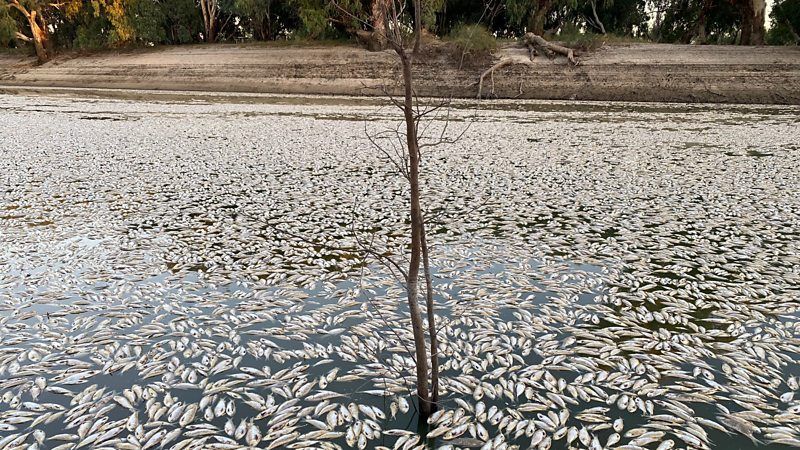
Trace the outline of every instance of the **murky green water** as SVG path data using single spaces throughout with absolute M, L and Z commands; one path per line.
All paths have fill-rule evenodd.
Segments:
M 796 396 L 800 347 L 800 199 L 798 110 L 793 108 L 569 103 L 490 103 L 477 112 L 471 102 L 453 108 L 451 128 L 470 126 L 460 142 L 424 154 L 424 193 L 433 244 L 437 309 L 442 347 L 442 411 L 431 424 L 419 423 L 413 403 L 404 411 L 414 374 L 403 289 L 386 269 L 361 257 L 354 234 L 400 259 L 406 244 L 406 187 L 363 134 L 393 125 L 392 109 L 296 100 L 260 104 L 136 101 L 2 96 L 0 102 L 3 136 L 0 194 L 0 449 L 9 448 L 264 448 L 430 447 L 543 448 L 786 448 L 800 445 L 800 394 Z M 432 137 L 444 123 L 439 119 L 427 130 Z

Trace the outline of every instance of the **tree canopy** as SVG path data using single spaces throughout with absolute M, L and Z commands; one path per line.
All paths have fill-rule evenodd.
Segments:
M 370 28 L 374 10 L 381 0 L 161 0 L 68 0 L 56 3 L 49 0 L 0 0 L 0 46 L 17 47 L 33 44 L 41 61 L 47 60 L 54 48 L 98 48 L 135 45 L 183 44 L 197 42 L 257 40 L 262 41 L 292 38 L 317 39 L 336 39 L 352 37 Z M 769 18 L 764 18 L 765 0 L 421 0 L 418 7 L 423 26 L 429 32 L 445 36 L 463 25 L 480 24 L 496 37 L 515 37 L 530 31 L 539 34 L 610 34 L 646 39 L 658 42 L 762 44 L 766 40 L 774 44 L 797 44 L 800 25 L 800 0 L 777 0 Z M 416 2 L 410 2 L 408 21 L 410 27 Z M 768 19 L 773 24 L 767 37 L 764 26 Z

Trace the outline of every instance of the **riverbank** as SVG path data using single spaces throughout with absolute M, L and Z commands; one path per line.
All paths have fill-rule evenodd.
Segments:
M 36 66 L 32 59 L 13 55 L 0 55 L 0 84 L 7 86 L 48 87 L 75 87 L 105 89 L 182 90 L 287 94 L 323 94 L 365 96 L 384 96 L 386 91 L 397 92 L 398 64 L 393 52 L 368 52 L 356 46 L 297 46 L 254 44 L 220 44 L 183 46 L 103 52 L 89 55 L 64 54 L 41 66 Z M 495 71 L 493 84 L 487 76 L 484 92 L 499 98 L 520 98 L 524 99 L 778 104 L 800 104 L 800 47 L 693 46 L 661 44 L 615 44 L 578 56 L 578 66 L 572 66 L 563 58 L 536 57 L 532 65 L 514 65 Z M 504 57 L 525 57 L 526 50 L 506 46 L 489 58 L 463 63 L 446 52 L 431 52 L 418 60 L 416 67 L 416 89 L 419 95 L 475 98 L 479 73 Z

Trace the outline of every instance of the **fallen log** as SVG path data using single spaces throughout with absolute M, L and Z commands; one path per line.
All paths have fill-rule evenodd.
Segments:
M 484 81 L 487 76 L 491 76 L 492 87 L 491 94 L 494 94 L 494 79 L 493 75 L 495 71 L 504 67 L 515 64 L 529 65 L 533 65 L 533 59 L 536 48 L 543 48 L 549 51 L 566 56 L 570 63 L 577 66 L 577 62 L 572 49 L 567 47 L 551 43 L 539 36 L 532 33 L 526 33 L 523 37 L 522 43 L 529 49 L 529 58 L 511 56 L 503 58 L 498 62 L 483 72 L 479 77 L 477 99 L 482 98 L 482 93 Z
M 523 40 L 529 49 L 540 47 L 562 55 L 567 57 L 567 58 L 573 65 L 577 65 L 577 61 L 575 60 L 573 50 L 570 48 L 559 45 L 549 42 L 540 36 L 529 32 L 524 35 Z

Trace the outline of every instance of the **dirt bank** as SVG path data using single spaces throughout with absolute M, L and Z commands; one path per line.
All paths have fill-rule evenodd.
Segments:
M 35 66 L 32 60 L 8 55 L 0 55 L 0 84 L 7 86 L 70 87 L 307 94 L 382 95 L 384 86 L 393 89 L 398 76 L 396 57 L 390 52 L 371 53 L 354 46 L 311 47 L 247 44 L 243 45 L 197 45 L 102 53 L 88 56 L 64 55 L 42 66 Z M 494 95 L 501 98 L 747 103 L 800 104 L 800 47 L 735 47 L 646 44 L 609 45 L 579 58 L 579 66 L 571 66 L 562 58 L 537 57 L 531 66 L 516 65 L 498 70 L 494 77 Z M 433 54 L 420 59 L 416 74 L 418 94 L 428 96 L 476 97 L 478 75 L 493 62 L 487 58 L 459 68 L 452 57 Z M 525 50 L 507 47 L 494 54 L 495 61 L 510 55 L 525 56 Z M 491 92 L 489 79 L 483 92 Z

